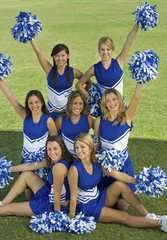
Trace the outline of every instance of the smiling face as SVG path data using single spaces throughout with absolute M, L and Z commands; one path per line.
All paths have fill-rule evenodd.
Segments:
M 55 141 L 51 142 L 48 142 L 47 145 L 47 153 L 48 157 L 52 160 L 53 163 L 55 163 L 62 158 L 62 150 L 59 144 Z
M 81 97 L 80 96 L 76 96 L 78 97 L 75 97 L 71 105 L 71 110 L 73 115 L 80 115 L 82 112 L 84 107 L 84 103 Z
M 75 144 L 75 151 L 77 156 L 81 161 L 88 160 L 88 161 L 91 160 L 91 152 L 92 152 L 89 146 L 85 143 L 81 141 L 77 140 Z
M 113 51 L 114 50 L 110 48 L 107 44 L 103 43 L 102 43 L 99 48 L 99 53 L 102 60 L 103 61 L 111 60 Z
M 65 52 L 67 51 L 63 50 L 53 56 L 55 62 L 58 67 L 61 66 L 65 66 L 67 62 L 67 60 L 69 57 L 69 55 Z
M 114 112 L 118 111 L 119 106 L 119 102 L 117 97 L 116 94 L 115 95 L 112 91 L 111 93 L 107 94 L 105 100 L 106 104 L 106 108 L 107 108 L 109 112 Z
M 29 97 L 28 102 L 28 107 L 32 113 L 41 113 L 42 112 L 42 108 L 43 104 L 37 96 L 33 95 Z

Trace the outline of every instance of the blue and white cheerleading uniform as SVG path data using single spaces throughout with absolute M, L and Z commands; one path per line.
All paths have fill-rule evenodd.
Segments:
M 95 219 L 96 222 L 100 216 L 101 210 L 103 207 L 105 202 L 106 188 L 99 192 L 97 186 L 101 178 L 101 165 L 98 163 L 93 163 L 93 174 L 91 175 L 87 172 L 81 161 L 77 160 L 73 162 L 72 166 L 75 166 L 78 172 L 78 193 L 77 200 L 81 202 L 77 204 L 76 209 L 76 213 L 78 213 L 82 211 L 85 215 L 86 216 L 93 216 Z
M 116 59 L 112 58 L 110 66 L 108 69 L 105 69 L 101 61 L 95 64 L 94 67 L 94 74 L 96 78 L 97 82 L 97 85 L 99 88 L 102 96 L 106 89 L 113 88 L 117 89 L 121 94 L 123 97 L 123 72 L 118 63 Z
M 76 137 L 81 133 L 89 133 L 89 127 L 88 116 L 81 114 L 80 118 L 78 122 L 79 123 L 73 124 L 71 120 L 72 119 L 65 117 L 67 116 L 62 117 L 62 121 L 61 128 L 62 139 L 63 139 L 67 147 L 67 148 L 71 154 L 75 157 L 76 157 L 76 155 L 74 149 L 74 142 Z
M 67 70 L 67 66 L 65 69 L 63 74 L 61 76 L 58 72 L 56 68 L 57 76 L 57 80 L 58 84 L 56 86 L 53 82 L 52 76 L 53 68 L 55 67 L 52 67 L 49 73 L 47 78 L 48 92 L 48 98 L 47 107 L 50 113 L 50 114 L 55 121 L 59 116 L 55 116 L 55 119 L 54 117 L 54 113 L 53 113 L 55 110 L 60 112 L 66 108 L 67 102 L 69 96 L 72 91 L 72 88 L 74 79 L 73 68 L 71 67 L 69 67 L 69 71 L 71 80 L 71 84 L 69 85 L 67 82 L 66 74 Z
M 131 127 L 125 121 L 125 125 L 121 125 L 121 123 L 116 124 L 118 125 L 113 125 L 113 124 L 116 120 L 116 119 L 113 121 L 105 120 L 101 117 L 99 128 L 100 140 L 101 144 L 101 148 L 105 148 L 118 150 L 122 152 L 122 153 L 125 157 L 125 162 L 124 167 L 120 171 L 125 173 L 133 177 L 134 177 L 134 172 L 131 160 L 129 155 L 127 151 L 128 140 L 129 138 L 130 132 L 132 129 L 132 124 Z M 101 182 L 99 186 L 100 189 L 108 186 L 113 183 L 114 179 L 114 178 L 111 177 L 103 174 L 103 176 Z M 136 185 L 127 183 L 130 188 L 134 191 L 135 191 L 135 186 Z
M 43 113 L 38 123 L 34 123 L 33 120 L 32 115 L 26 117 L 23 123 L 23 136 L 24 136 L 22 152 L 22 163 L 33 162 L 39 162 L 45 159 L 45 145 L 49 132 L 47 125 L 47 121 L 50 116 L 44 113 Z M 46 169 L 38 169 L 40 170 L 35 170 L 34 172 L 45 180 L 47 180 L 47 173 Z
M 46 212 L 48 213 L 54 211 L 54 202 L 53 183 L 53 165 L 50 169 L 49 171 L 48 178 L 48 183 L 47 183 L 42 187 L 38 190 L 29 202 L 30 207 L 33 213 L 37 215 Z M 64 181 L 62 188 L 60 200 L 61 203 L 67 201 L 69 201 L 70 197 L 70 192 L 67 177 L 66 178 L 65 176 Z M 63 159 L 61 159 L 55 164 L 59 163 L 63 164 L 67 169 L 68 171 L 69 167 L 69 163 L 65 160 Z M 68 207 L 62 206 L 61 204 L 61 211 L 65 212 L 63 213 L 68 213 Z

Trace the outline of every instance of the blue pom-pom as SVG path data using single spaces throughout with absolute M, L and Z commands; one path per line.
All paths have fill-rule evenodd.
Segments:
M 4 188 L 5 186 L 9 184 L 9 183 L 13 178 L 9 175 L 11 175 L 10 169 L 11 165 L 11 161 L 7 161 L 5 157 L 1 157 L 0 155 L 0 189 Z
M 145 31 L 147 30 L 151 30 L 157 26 L 158 22 L 158 18 L 159 14 L 156 10 L 156 5 L 154 6 L 153 7 L 148 4 L 146 3 L 148 2 L 144 2 L 144 5 L 142 5 L 139 7 L 136 8 L 138 9 L 134 12 L 132 13 L 134 14 L 136 18 L 135 22 L 141 29 Z
M 10 66 L 12 65 L 11 61 L 9 60 L 10 58 L 11 57 L 7 58 L 6 58 L 5 54 L 0 53 L 0 79 L 1 79 L 3 80 L 7 78 L 10 73 L 11 75 L 11 70 L 12 70 Z
M 131 72 L 131 77 L 137 81 L 137 83 L 142 84 L 144 84 L 151 81 L 152 79 L 156 79 L 156 77 L 158 73 L 158 69 L 159 57 L 151 50 L 147 50 L 143 52 L 141 52 L 137 51 L 131 58 L 129 64 L 128 62 L 129 67 L 128 68 Z
M 37 36 L 38 34 L 42 29 L 42 24 L 39 19 L 39 18 L 36 17 L 36 15 L 33 15 L 29 12 L 20 12 L 20 13 L 16 18 L 16 23 L 13 28 L 11 28 L 12 35 L 14 39 L 23 43 L 27 43 L 27 41 L 29 41 L 33 39 L 33 37 Z
M 68 215 L 63 213 L 64 212 L 51 212 L 49 213 L 45 212 L 45 213 L 34 216 L 32 216 L 32 218 L 30 221 L 30 227 L 33 231 L 41 233 L 50 233 L 58 231 L 68 231 L 69 227 L 69 219 Z
M 144 167 L 143 170 L 144 171 L 139 172 L 137 176 L 135 177 L 136 179 L 136 190 L 138 191 L 139 195 L 140 193 L 144 193 L 152 197 L 156 197 L 160 195 L 164 195 L 164 189 L 167 189 L 167 177 L 164 171 L 163 172 L 161 167 L 154 168 L 154 169 Z
M 75 216 L 76 217 L 72 219 L 70 224 L 69 227 L 69 232 L 71 232 L 79 234 L 84 234 L 89 233 L 95 229 L 96 227 L 96 223 L 94 219 L 94 217 L 90 217 L 86 216 L 81 212 Z
M 89 94 L 91 98 L 92 99 L 88 100 L 88 106 L 90 115 L 96 117 L 101 115 L 101 110 L 100 106 L 102 97 L 99 87 L 96 85 L 98 84 L 92 83 L 92 87 L 89 91 Z
M 114 149 L 115 148 L 100 148 L 96 156 L 101 164 L 102 165 L 105 167 L 108 172 L 111 172 L 112 169 L 118 170 L 118 171 L 122 169 L 127 158 L 128 157 L 127 152 L 123 153 L 122 151 Z

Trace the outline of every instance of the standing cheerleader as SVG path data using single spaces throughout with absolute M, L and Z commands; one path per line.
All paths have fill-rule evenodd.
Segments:
M 76 214 L 81 212 L 87 216 L 92 216 L 96 219 L 94 220 L 100 222 L 120 223 L 130 227 L 137 228 L 160 228 L 162 231 L 167 232 L 167 216 L 163 216 L 159 218 L 154 214 L 150 214 L 142 204 L 137 197 L 133 192 L 124 182 L 128 182 L 135 183 L 135 179 L 131 177 L 124 173 L 112 169 L 110 173 L 103 167 L 98 163 L 94 153 L 94 145 L 93 140 L 91 136 L 87 134 L 80 134 L 76 139 L 74 144 L 76 153 L 78 158 L 71 166 L 69 170 L 68 177 L 69 184 L 70 188 L 70 204 L 69 208 L 70 218 L 74 218 Z M 132 216 L 125 212 L 113 209 L 112 207 L 114 206 L 118 199 L 121 193 L 128 203 L 143 217 Z M 102 171 L 119 180 L 115 182 L 108 187 L 99 192 L 97 186 L 100 180 L 101 172 Z
M 126 173 L 134 178 L 134 172 L 131 160 L 127 151 L 127 148 L 129 136 L 132 129 L 132 119 L 134 115 L 137 108 L 141 92 L 142 86 L 141 84 L 136 84 L 136 88 L 133 96 L 129 105 L 127 109 L 125 109 L 125 105 L 122 98 L 121 94 L 117 90 L 112 88 L 105 91 L 103 95 L 101 105 L 101 110 L 104 117 L 97 117 L 95 121 L 95 135 L 101 145 L 99 156 L 103 155 L 107 157 L 107 152 L 111 153 L 111 156 L 114 157 L 116 151 L 120 159 L 120 163 L 123 166 L 121 171 Z M 103 176 L 100 188 L 103 188 L 109 186 L 113 182 L 113 178 L 107 176 Z M 127 209 L 128 206 L 124 200 L 120 199 L 118 202 L 118 208 L 123 210 Z M 128 184 L 131 189 L 135 192 L 135 185 Z M 113 149 L 115 151 L 112 156 Z
M 69 66 L 69 50 L 67 46 L 63 44 L 57 44 L 53 49 L 51 53 L 51 57 L 53 58 L 53 66 L 47 61 L 42 52 L 35 38 L 34 40 L 30 41 L 33 48 L 36 54 L 40 64 L 46 74 L 47 78 L 48 90 L 48 101 L 47 106 L 50 114 L 53 119 L 56 120 L 57 118 L 65 113 L 66 104 L 67 104 L 68 97 L 72 91 L 73 82 L 75 78 L 80 79 L 83 75 L 83 73 L 76 69 Z M 91 85 L 91 81 L 89 79 L 86 88 L 88 91 Z
M 23 136 L 24 136 L 22 152 L 22 163 L 29 162 L 37 162 L 41 161 L 45 159 L 45 145 L 48 135 L 57 135 L 57 130 L 53 119 L 49 116 L 47 108 L 43 97 L 41 93 L 37 90 L 31 90 L 27 95 L 25 101 L 25 107 L 19 103 L 17 99 L 13 96 L 10 90 L 1 78 L 0 81 L 0 87 L 2 91 L 9 101 L 17 113 L 19 114 L 23 121 Z M 46 179 L 47 173 L 46 169 L 41 169 L 36 171 L 39 176 Z M 27 199 L 31 198 L 33 193 L 30 189 L 26 189 L 26 195 Z
M 83 92 L 84 96 L 89 99 L 91 98 L 91 97 L 87 91 L 83 87 L 92 76 L 96 77 L 98 89 L 100 90 L 101 95 L 104 95 L 103 94 L 106 89 L 113 88 L 117 89 L 121 94 L 123 97 L 123 66 L 127 57 L 130 47 L 137 33 L 138 29 L 138 25 L 136 23 L 133 28 L 129 34 L 128 35 L 125 43 L 122 50 L 118 56 L 117 55 L 116 59 L 112 58 L 112 55 L 114 51 L 114 46 L 113 41 L 110 37 L 106 36 L 101 38 L 98 43 L 98 51 L 101 58 L 101 61 L 95 64 L 89 68 L 85 74 L 79 81 L 76 85 L 77 89 Z
M 94 128 L 94 118 L 90 116 L 89 115 L 87 102 L 84 96 L 80 91 L 76 90 L 71 93 L 68 99 L 66 110 L 66 115 L 57 119 L 56 121 L 56 125 L 58 132 L 61 128 L 61 131 L 62 137 L 68 149 L 72 155 L 76 157 L 76 155 L 74 149 L 74 141 L 77 136 L 81 133 L 89 133 L 89 129 Z
M 49 136 L 46 142 L 46 159 L 36 164 L 34 163 L 27 164 L 27 163 L 12 167 L 11 168 L 11 172 L 23 171 L 22 172 L 19 177 L 12 187 L 7 195 L 0 203 L 0 216 L 14 215 L 21 216 L 31 216 L 35 214 L 40 214 L 45 212 L 49 213 L 53 211 L 64 211 L 66 214 L 68 211 L 68 206 L 70 195 L 69 191 L 69 187 L 67 179 L 67 175 L 70 164 L 73 160 L 72 156 L 67 149 L 62 139 L 58 136 Z M 33 198 L 29 201 L 17 203 L 11 203 L 15 198 L 25 190 L 26 186 L 30 187 L 34 193 Z M 49 167 L 48 181 L 47 183 L 42 179 L 31 171 L 32 170 L 40 168 L 41 167 Z

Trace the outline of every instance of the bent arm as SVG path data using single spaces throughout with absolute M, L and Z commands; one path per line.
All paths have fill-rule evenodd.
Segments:
M 66 167 L 61 163 L 59 163 L 55 165 L 52 170 L 53 174 L 53 180 L 54 196 L 54 210 L 56 211 L 60 211 L 61 209 L 61 193 L 64 181 L 64 177 L 68 176 L 67 175 L 67 171 L 68 172 Z
M 77 193 L 78 179 L 78 172 L 76 168 L 77 167 L 71 166 L 73 167 L 70 167 L 68 175 L 68 180 L 70 188 L 70 202 L 69 211 L 70 219 L 74 218 L 76 214 L 77 197 Z
M 135 184 L 135 178 L 132 177 L 126 174 L 127 173 L 120 172 L 116 170 L 112 169 L 111 172 L 109 172 L 104 168 L 106 167 L 102 166 L 102 172 L 103 172 L 108 175 L 120 181 L 128 183 Z
M 100 141 L 100 135 L 99 131 L 100 121 L 100 116 L 96 118 L 94 126 L 94 132 L 95 136 L 98 141 L 98 143 L 95 147 L 97 151 L 99 149 L 101 144 Z
M 57 130 L 58 132 L 61 128 L 62 122 L 62 117 L 59 117 L 55 122 Z
M 13 95 L 11 91 L 8 87 L 1 78 L 0 81 L 0 87 L 2 91 L 15 110 L 20 116 L 20 117 L 24 120 L 26 116 L 25 107 L 21 105 Z
M 84 74 L 78 82 L 77 81 L 76 88 L 77 90 L 81 91 L 86 98 L 90 99 L 90 97 L 87 90 L 84 87 L 85 84 L 89 84 L 90 85 L 89 81 L 91 81 L 90 79 L 94 74 L 94 68 L 93 66 L 89 68 L 85 74 L 85 76 Z
M 47 163 L 46 160 L 43 160 L 43 161 L 36 163 L 34 162 L 30 163 L 26 163 L 14 166 L 13 165 L 10 169 L 11 172 L 17 172 L 30 171 L 38 169 L 47 167 Z
M 91 128 L 94 129 L 94 127 L 95 119 L 93 117 L 89 116 L 88 115 L 89 128 L 90 130 Z
M 116 58 L 121 68 L 122 70 L 123 68 L 123 66 L 128 55 L 129 50 L 132 43 L 137 33 L 138 29 L 139 28 L 137 24 L 135 24 L 133 28 L 129 34 L 128 35 L 125 43 L 121 52 L 117 57 L 118 58 Z
M 47 77 L 49 73 L 49 72 L 52 67 L 52 65 L 47 61 L 42 52 L 36 40 L 37 39 L 34 39 L 31 41 L 30 42 L 35 52 L 39 62 L 44 71 L 45 71 L 46 75 Z
M 128 125 L 130 126 L 131 124 L 132 119 L 136 111 L 139 101 L 141 93 L 142 88 L 142 84 L 136 84 L 136 86 L 134 94 L 128 107 L 126 110 L 127 120 Z
M 57 130 L 54 120 L 50 117 L 49 119 L 48 117 L 47 124 L 50 136 L 57 135 Z

